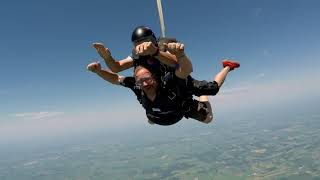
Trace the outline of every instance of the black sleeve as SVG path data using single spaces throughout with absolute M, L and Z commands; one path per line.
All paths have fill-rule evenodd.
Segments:
M 124 82 L 122 82 L 119 84 L 125 87 L 129 88 L 134 92 L 137 97 L 137 98 L 139 101 L 140 103 L 141 94 L 141 90 L 137 88 L 135 82 L 136 82 L 134 77 L 125 77 L 123 81 Z
M 192 85 L 193 87 L 193 94 L 197 96 L 206 95 L 212 95 L 212 96 L 216 95 L 219 91 L 220 88 L 219 87 L 218 83 L 215 81 L 211 82 L 203 81 L 205 80 L 200 81 L 193 79 Z
M 128 88 L 133 89 L 135 86 L 135 78 L 133 77 L 125 77 L 124 80 L 119 84 L 121 85 Z

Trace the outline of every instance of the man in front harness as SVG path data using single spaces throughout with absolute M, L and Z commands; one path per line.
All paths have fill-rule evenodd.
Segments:
M 203 102 L 192 99 L 194 94 L 193 87 L 194 80 L 190 77 L 187 79 L 182 79 L 178 77 L 174 73 L 170 72 L 162 79 L 157 78 L 158 76 L 144 66 L 138 66 L 135 70 L 135 77 L 125 77 L 119 84 L 130 89 L 136 94 L 138 100 L 142 105 L 146 111 L 146 115 L 150 124 L 154 123 L 160 125 L 171 125 L 176 123 L 182 119 L 183 117 L 195 119 L 208 124 L 212 119 L 212 113 L 211 106 L 205 96 L 200 96 L 201 100 L 206 100 Z M 218 92 L 219 88 L 216 83 L 206 83 L 207 87 L 211 88 L 210 94 L 201 94 L 204 95 L 214 95 Z M 208 88 L 202 92 L 208 91 Z
M 212 82 L 200 81 L 195 80 L 188 74 L 182 73 L 178 68 L 173 72 L 169 72 L 164 76 L 157 76 L 158 70 L 146 65 L 139 65 L 135 67 L 134 77 L 124 77 L 112 72 L 106 70 L 102 70 L 100 64 L 96 62 L 89 64 L 87 68 L 98 75 L 106 81 L 126 87 L 130 88 L 136 95 L 139 101 L 145 109 L 149 122 L 161 125 L 171 125 L 181 120 L 183 117 L 195 119 L 205 123 L 211 122 L 213 117 L 210 103 L 209 103 L 207 95 L 215 95 L 219 90 L 229 72 L 241 65 L 235 61 L 225 60 L 223 63 L 223 69 L 217 74 Z M 179 43 L 168 43 L 167 48 L 170 53 L 174 54 L 177 58 L 180 66 L 185 58 L 183 45 Z M 192 95 L 200 96 L 199 101 L 192 98 Z

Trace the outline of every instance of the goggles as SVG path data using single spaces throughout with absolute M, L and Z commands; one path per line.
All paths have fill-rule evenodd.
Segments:
M 137 79 L 135 84 L 137 85 L 135 86 L 140 86 L 140 88 L 143 84 L 145 82 L 149 84 L 152 83 L 153 79 L 153 77 L 151 76 L 146 76 L 148 77 L 143 77 L 139 79 Z

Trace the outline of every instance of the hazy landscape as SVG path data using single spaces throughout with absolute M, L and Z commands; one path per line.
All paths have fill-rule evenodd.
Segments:
M 80 180 L 93 179 L 187 179 L 195 180 L 202 179 L 314 179 L 320 179 L 320 114 L 316 111 L 316 107 L 311 107 L 307 110 L 297 111 L 288 109 L 271 110 L 275 114 L 257 112 L 245 118 L 239 115 L 240 119 L 234 116 L 217 117 L 219 121 L 211 125 L 203 125 L 196 122 L 188 123 L 182 122 L 174 127 L 153 127 L 141 129 L 137 128 L 125 133 L 116 133 L 110 134 L 103 132 L 93 134 L 89 137 L 65 140 L 64 143 L 52 140 L 40 143 L 37 147 L 12 146 L 1 153 L 0 168 L 0 180 L 33 179 L 31 180 L 62 179 L 76 179 Z

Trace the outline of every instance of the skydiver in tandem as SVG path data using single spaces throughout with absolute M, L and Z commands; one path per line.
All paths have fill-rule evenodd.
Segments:
M 93 43 L 93 46 L 104 60 L 106 64 L 112 72 L 117 73 L 130 68 L 135 67 L 141 64 L 153 66 L 158 66 L 159 70 L 163 70 L 162 64 L 168 67 L 175 68 L 177 64 L 177 60 L 175 56 L 171 54 L 164 50 L 163 44 L 164 40 L 168 41 L 171 38 L 161 38 L 160 37 L 158 41 L 153 31 L 149 27 L 143 26 L 139 26 L 134 29 L 131 38 L 133 45 L 133 49 L 131 55 L 121 60 L 115 60 L 112 56 L 110 50 L 101 43 Z M 191 63 L 188 59 L 185 63 L 189 63 L 189 67 L 193 68 L 192 67 Z M 170 40 L 174 41 L 173 39 Z
M 213 120 L 213 116 L 211 106 L 207 96 L 213 96 L 217 94 L 225 79 L 229 72 L 240 66 L 238 62 L 227 60 L 222 61 L 223 69 L 215 76 L 213 81 L 199 81 L 194 79 L 189 75 L 192 71 L 192 65 L 184 51 L 184 45 L 180 43 L 168 40 L 160 45 L 151 29 L 147 27 L 141 26 L 135 29 L 132 35 L 132 40 L 134 47 L 132 55 L 123 60 L 117 61 L 113 59 L 109 50 L 99 43 L 95 43 L 94 46 L 105 61 L 107 66 L 112 70 L 102 69 L 99 62 L 90 63 L 87 67 L 88 70 L 95 73 L 102 78 L 110 83 L 123 86 L 131 89 L 137 97 L 137 99 L 146 111 L 146 115 L 150 124 L 167 125 L 171 125 L 176 123 L 184 117 L 188 118 L 192 118 L 204 123 L 209 123 Z M 130 77 L 121 76 L 115 73 L 134 66 L 134 76 Z M 194 99 L 193 95 L 198 96 L 199 100 Z

